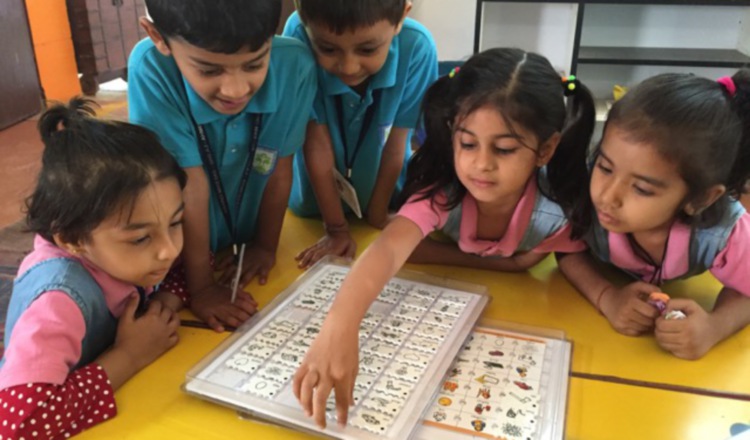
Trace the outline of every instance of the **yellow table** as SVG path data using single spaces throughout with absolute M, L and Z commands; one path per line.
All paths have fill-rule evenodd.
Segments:
M 690 362 L 678 359 L 660 349 L 651 337 L 631 338 L 619 335 L 562 277 L 556 269 L 553 258 L 549 258 L 527 274 L 508 274 L 440 266 L 413 266 L 409 268 L 451 278 L 467 280 L 487 286 L 493 299 L 483 317 L 564 330 L 573 344 L 572 373 L 580 375 L 613 376 L 620 379 L 738 393 L 750 396 L 750 375 L 743 373 L 750 362 L 750 330 L 746 330 L 720 345 L 700 361 Z M 228 335 L 201 329 L 182 328 L 180 344 L 128 382 L 116 395 L 120 414 L 114 419 L 83 434 L 80 438 L 162 439 L 167 438 L 223 439 L 250 436 L 254 438 L 304 438 L 303 434 L 282 428 L 239 419 L 232 410 L 188 396 L 179 389 L 187 371 Z M 725 439 L 733 422 L 750 422 L 750 403 L 738 399 L 718 398 L 687 392 L 680 392 L 573 377 L 571 381 L 566 436 L 571 439 L 646 439 L 650 438 Z M 318 239 L 322 231 L 320 222 L 300 219 L 290 214 L 286 217 L 275 267 L 266 286 L 250 285 L 248 289 L 263 307 L 302 273 L 295 265 L 293 257 L 304 246 Z M 720 285 L 707 276 L 665 288 L 674 296 L 690 296 L 707 306 L 711 304 Z M 361 251 L 376 237 L 378 231 L 356 223 L 352 229 Z
M 746 329 L 720 344 L 699 361 L 687 361 L 677 358 L 659 347 L 653 336 L 628 337 L 615 332 L 608 323 L 563 277 L 556 268 L 553 258 L 549 258 L 528 274 L 509 274 L 453 268 L 440 268 L 446 277 L 464 278 L 489 287 L 493 299 L 483 316 L 487 318 L 518 322 L 531 325 L 562 329 L 574 344 L 572 370 L 577 372 L 725 391 L 750 395 L 750 376 L 744 374 L 742 365 L 750 365 L 750 329 Z M 674 296 L 685 296 L 697 299 L 710 310 L 720 285 L 708 274 L 684 283 L 675 283 L 664 288 Z M 420 266 L 418 270 L 435 271 L 427 266 Z
M 122 439 L 145 440 L 181 439 L 222 440 L 243 438 L 266 439 L 296 439 L 313 437 L 294 431 L 253 421 L 241 420 L 233 410 L 186 395 L 179 389 L 188 370 L 228 335 L 201 329 L 182 328 L 180 344 L 121 388 L 116 395 L 119 413 L 117 417 L 80 435 L 79 439 Z M 728 436 L 732 423 L 750 421 L 749 404 L 744 402 L 573 378 L 570 384 L 569 405 L 566 431 L 568 440 L 645 439 L 722 440 Z

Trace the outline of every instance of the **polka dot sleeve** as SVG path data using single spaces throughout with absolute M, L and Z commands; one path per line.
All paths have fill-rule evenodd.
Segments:
M 114 399 L 114 393 L 105 371 L 97 364 L 93 363 L 71 373 L 62 385 L 38 383 L 15 386 L 0 390 L 0 440 L 13 439 L 65 439 L 115 416 L 117 412 Z

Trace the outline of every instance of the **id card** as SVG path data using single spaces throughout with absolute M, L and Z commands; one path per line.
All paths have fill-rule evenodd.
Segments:
M 336 169 L 334 167 L 333 173 L 337 189 L 341 198 L 352 210 L 358 218 L 362 219 L 362 212 L 356 191 L 349 181 Z

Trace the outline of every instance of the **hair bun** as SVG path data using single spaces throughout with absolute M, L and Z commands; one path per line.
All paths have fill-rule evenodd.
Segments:
M 38 123 L 38 129 L 42 138 L 45 143 L 56 133 L 74 126 L 76 121 L 96 116 L 94 108 L 98 105 L 91 99 L 78 96 L 71 99 L 67 105 L 59 104 L 53 106 L 43 113 Z

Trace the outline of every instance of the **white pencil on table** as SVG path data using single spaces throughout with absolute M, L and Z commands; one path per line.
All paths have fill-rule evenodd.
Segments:
M 246 244 L 244 243 L 240 246 L 239 257 L 236 272 L 232 285 L 232 290 L 231 303 L 234 304 L 239 286 L 239 283 L 242 272 L 242 268 L 245 249 Z

